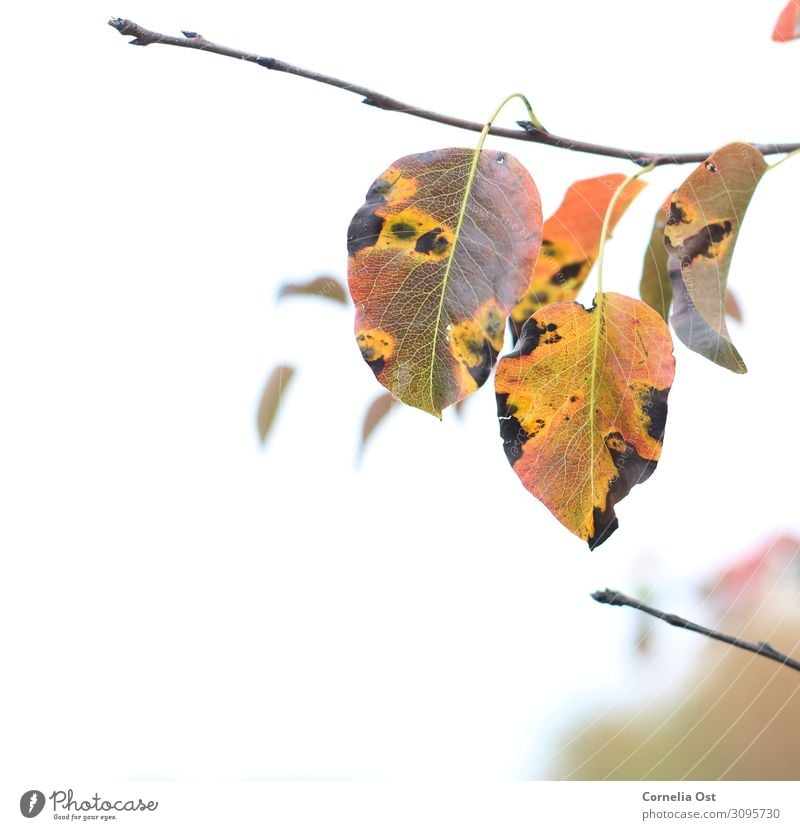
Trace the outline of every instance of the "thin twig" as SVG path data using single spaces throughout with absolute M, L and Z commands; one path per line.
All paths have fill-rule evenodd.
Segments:
M 800 672 L 800 662 L 778 651 L 766 642 L 752 642 L 719 632 L 692 622 L 674 614 L 666 613 L 647 605 L 616 590 L 606 588 L 592 593 L 591 597 L 601 604 L 631 607 L 664 621 L 671 625 L 698 633 L 744 650 L 749 651 L 780 663 Z
M 484 124 L 419 108 L 363 86 L 289 64 L 278 59 L 227 47 L 210 41 L 197 33 L 184 31 L 183 38 L 151 31 L 130 20 L 112 17 L 107 23 L 123 35 L 134 37 L 130 44 L 142 46 L 160 44 L 200 50 L 235 58 L 272 70 L 291 74 L 348 91 L 361 96 L 365 103 L 384 110 L 399 112 L 454 127 L 481 133 Z M 704 161 L 712 151 L 666 154 L 624 149 L 567 138 L 536 127 L 529 121 L 517 121 L 521 129 L 515 130 L 493 126 L 489 131 L 492 135 L 543 144 L 568 150 L 629 160 L 641 166 L 695 163 Z M 800 148 L 800 142 L 754 144 L 765 155 L 788 153 Z

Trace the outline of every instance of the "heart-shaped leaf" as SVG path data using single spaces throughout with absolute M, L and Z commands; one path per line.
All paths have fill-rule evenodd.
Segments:
M 667 398 L 675 371 L 669 329 L 656 311 L 641 301 L 613 293 L 596 295 L 594 306 L 588 310 L 578 303 L 553 303 L 537 311 L 524 326 L 516 350 L 500 360 L 496 373 L 498 413 L 506 455 L 525 487 L 544 504 L 570 530 L 588 543 L 592 549 L 602 543 L 619 526 L 614 507 L 635 485 L 650 477 L 660 456 L 667 411 Z
M 544 222 L 541 250 L 524 295 L 511 311 L 512 327 L 516 336 L 532 313 L 551 302 L 574 300 L 583 285 L 599 254 L 601 233 L 605 215 L 612 197 L 626 177 L 621 174 L 609 174 L 603 176 L 577 181 L 569 187 L 558 210 Z M 632 200 L 646 185 L 642 180 L 633 180 L 620 194 L 610 218 L 609 231 L 613 230 Z
M 728 274 L 738 232 L 754 190 L 767 168 L 763 155 L 754 146 L 744 143 L 734 143 L 721 148 L 699 165 L 673 195 L 669 206 L 664 241 L 669 257 L 668 265 L 673 293 L 673 310 L 671 321 L 677 335 L 688 347 L 716 363 L 737 373 L 747 372 L 745 364 L 732 342 L 727 329 L 725 307 Z
M 349 286 L 356 310 L 356 336 L 362 355 L 381 383 L 400 400 L 440 417 L 442 410 L 476 390 L 488 378 L 502 345 L 507 314 L 526 286 L 539 250 L 542 220 L 539 194 L 529 173 L 515 158 L 504 152 L 449 148 L 401 158 L 385 171 L 370 187 L 364 204 L 355 215 L 348 230 Z

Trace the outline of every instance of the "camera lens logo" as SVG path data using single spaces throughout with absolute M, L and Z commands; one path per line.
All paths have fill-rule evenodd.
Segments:
M 45 798 L 43 793 L 38 790 L 29 790 L 23 794 L 20 800 L 20 810 L 23 816 L 29 818 L 33 818 L 39 815 L 45 806 Z

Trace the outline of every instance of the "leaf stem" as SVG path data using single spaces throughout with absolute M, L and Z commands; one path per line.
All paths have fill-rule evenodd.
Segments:
M 605 248 L 609 234 L 613 212 L 619 199 L 626 188 L 635 180 L 654 169 L 655 163 L 652 162 L 645 167 L 635 172 L 623 181 L 617 188 L 610 201 L 605 214 L 601 231 L 599 246 L 599 251 L 597 265 L 597 287 L 596 292 L 598 296 L 602 296 L 602 278 Z
M 800 662 L 774 649 L 768 642 L 752 642 L 705 627 L 674 614 L 664 612 L 654 608 L 619 591 L 608 588 L 591 593 L 592 598 L 602 604 L 631 607 L 664 621 L 673 626 L 685 629 L 759 655 L 775 661 L 800 672 Z

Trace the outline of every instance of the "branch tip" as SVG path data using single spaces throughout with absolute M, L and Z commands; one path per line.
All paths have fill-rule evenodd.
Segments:
M 618 592 L 611 589 L 606 588 L 604 589 L 595 591 L 590 595 L 594 600 L 601 604 L 618 605 L 622 604 L 618 598 Z
M 770 659 L 795 670 L 800 672 L 800 662 L 780 652 L 766 642 L 752 642 L 714 630 L 690 621 L 675 614 L 663 612 L 629 596 L 619 591 L 607 588 L 591 593 L 592 598 L 598 602 L 604 604 L 631 607 L 663 621 L 670 625 L 688 630 L 719 641 L 735 647 Z
M 528 120 L 519 120 L 515 122 L 524 132 L 531 135 L 535 135 L 550 134 L 545 128 L 537 126 Z

